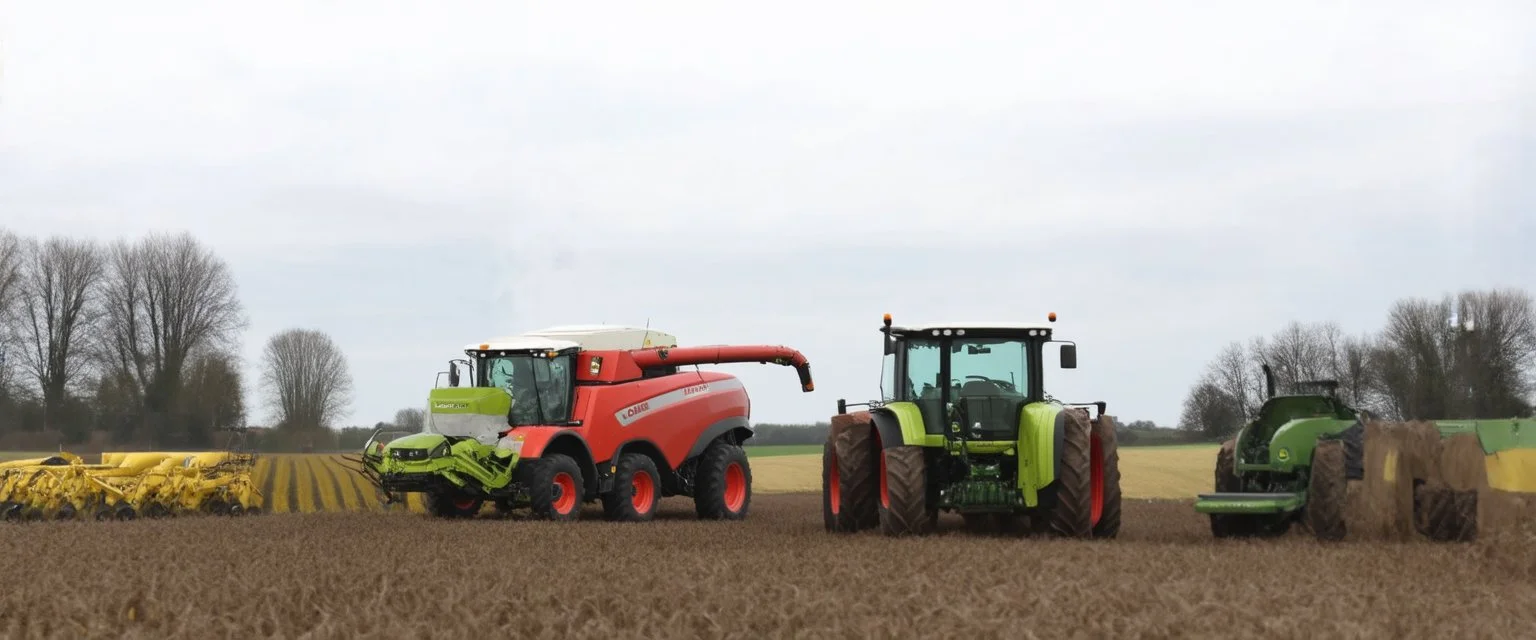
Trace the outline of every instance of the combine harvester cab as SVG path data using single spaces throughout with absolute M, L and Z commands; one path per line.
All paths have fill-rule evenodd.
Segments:
M 404 493 L 423 493 L 428 512 L 439 517 L 470 517 L 490 501 L 503 515 L 526 507 L 536 519 L 576 520 L 584 503 L 601 501 L 606 520 L 650 521 L 661 497 L 691 496 L 699 518 L 735 520 L 748 515 L 751 491 L 750 465 L 740 443 L 751 437 L 748 394 L 739 379 L 726 373 L 683 369 L 694 365 L 750 362 L 791 366 L 797 369 L 803 392 L 814 390 L 808 362 L 801 353 L 783 346 L 718 346 L 678 347 L 674 337 L 655 330 L 597 325 L 553 328 L 466 346 L 469 359 L 449 362 L 449 386 L 430 391 L 424 431 L 387 440 L 377 431 L 354 461 L 390 502 L 401 502 Z M 460 363 L 468 367 L 469 385 L 461 386 Z
M 853 532 L 877 528 L 886 536 L 923 535 L 935 529 L 939 512 L 959 512 L 972 530 L 1049 534 L 1073 538 L 1114 538 L 1120 529 L 1121 497 L 1114 421 L 1105 414 L 1105 403 L 1062 404 L 1045 392 L 1044 346 L 1054 341 L 1052 323 L 950 323 L 894 327 L 889 313 L 883 319 L 882 401 L 861 404 L 869 409 L 848 414 L 848 403 L 840 399 L 823 452 L 823 513 L 826 531 Z M 1060 368 L 1076 369 L 1076 345 L 1068 342 L 1060 350 Z M 1088 406 L 1098 407 L 1098 417 L 1090 417 Z
M 1276 395 L 1273 371 L 1263 366 L 1268 396 L 1257 417 L 1220 446 L 1215 465 L 1214 492 L 1197 496 L 1195 511 L 1209 515 L 1212 534 L 1218 538 L 1281 536 L 1299 521 L 1319 540 L 1342 541 L 1354 525 L 1361 537 L 1403 539 L 1415 532 L 1436 541 L 1472 540 L 1486 515 L 1483 498 L 1518 499 L 1517 495 L 1536 491 L 1536 420 L 1449 420 L 1385 423 L 1343 403 L 1336 395 L 1337 382 L 1328 380 L 1301 382 L 1295 394 Z

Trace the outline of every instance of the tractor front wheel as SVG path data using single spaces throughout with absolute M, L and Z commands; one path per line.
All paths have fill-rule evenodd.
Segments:
M 701 456 L 697 465 L 695 499 L 696 513 L 701 520 L 742 520 L 748 515 L 751 499 L 751 471 L 747 455 L 740 446 L 721 440 L 710 445 Z
M 877 511 L 880 527 L 883 534 L 888 536 L 925 535 L 933 530 L 938 512 L 928 504 L 927 463 L 924 449 L 917 446 L 902 445 L 882 449 L 878 458 L 880 462 L 877 475 L 879 481 Z
M 838 514 L 840 530 L 854 532 L 873 528 L 880 523 L 876 506 L 879 485 L 877 460 L 881 453 L 881 448 L 874 425 L 866 411 L 851 415 L 851 424 L 837 434 L 834 445 L 837 465 L 838 490 L 842 503 Z
M 1063 537 L 1087 538 L 1093 535 L 1093 465 L 1092 428 L 1085 410 L 1064 410 L 1065 418 L 1061 427 L 1066 430 L 1062 438 L 1062 449 L 1059 453 L 1061 474 L 1057 479 L 1056 502 L 1047 515 L 1047 527 L 1052 534 Z
M 654 516 L 659 497 L 660 478 L 654 461 L 648 456 L 637 453 L 627 453 L 620 456 L 612 490 L 603 495 L 603 505 L 606 518 L 614 521 L 639 522 L 651 520 Z
M 578 519 L 585 492 L 584 480 L 580 467 L 575 460 L 565 454 L 552 454 L 542 458 L 522 461 L 520 465 L 533 516 L 540 519 L 567 521 Z
M 1313 452 L 1310 477 L 1304 516 L 1308 526 L 1318 540 L 1335 541 L 1343 539 L 1346 533 L 1345 511 L 1347 504 L 1346 454 L 1343 440 L 1322 440 L 1317 443 Z

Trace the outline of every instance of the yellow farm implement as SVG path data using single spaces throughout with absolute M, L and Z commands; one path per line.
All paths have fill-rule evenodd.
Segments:
M 0 463 L 0 519 L 8 521 L 63 520 L 77 519 L 114 520 L 199 514 L 236 515 L 260 513 L 265 500 L 251 477 L 255 462 L 254 454 L 223 452 L 136 452 L 132 453 L 103 453 L 99 464 L 86 464 L 80 457 L 67 453 L 41 458 Z

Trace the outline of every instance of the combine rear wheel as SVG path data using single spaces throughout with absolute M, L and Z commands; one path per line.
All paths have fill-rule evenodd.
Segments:
M 522 483 L 528 493 L 532 514 L 535 518 L 566 521 L 579 519 L 584 494 L 583 476 L 579 465 L 571 458 L 563 454 L 551 454 L 542 458 L 527 460 L 520 463 Z
M 1092 438 L 1091 426 L 1084 410 L 1064 410 L 1062 450 L 1058 452 L 1060 459 L 1060 475 L 1057 479 L 1056 504 L 1047 513 L 1047 526 L 1049 531 L 1058 536 L 1077 538 L 1087 538 L 1093 534 Z
M 924 535 L 933 531 L 938 511 L 928 504 L 927 477 L 927 463 L 923 447 L 905 445 L 883 448 L 880 453 L 878 474 L 879 484 L 878 517 L 882 533 L 888 536 L 915 535 Z
M 659 496 L 660 479 L 654 461 L 647 456 L 637 453 L 627 453 L 620 456 L 612 490 L 603 496 L 604 515 L 607 519 L 617 521 L 638 522 L 651 520 L 654 516 Z
M 741 447 L 722 440 L 717 440 L 709 446 L 701 456 L 697 466 L 695 499 L 696 513 L 700 519 L 713 520 L 742 520 L 748 515 L 751 499 L 751 471 L 747 456 Z
M 838 516 L 840 531 L 860 531 L 873 528 L 879 525 L 877 506 L 879 481 L 877 459 L 882 453 L 875 428 L 867 411 L 851 415 L 852 423 L 840 432 L 835 442 L 839 493 L 842 503 Z
M 1314 448 L 1304 516 L 1308 526 L 1318 540 L 1331 541 L 1343 540 L 1346 533 L 1345 509 L 1347 504 L 1347 488 L 1346 454 L 1344 440 L 1320 440 Z
M 1118 466 L 1118 446 L 1114 420 L 1110 416 L 1102 415 L 1092 423 L 1092 461 L 1091 478 L 1093 538 L 1115 538 L 1118 534 L 1121 522 L 1121 501 L 1120 472 Z

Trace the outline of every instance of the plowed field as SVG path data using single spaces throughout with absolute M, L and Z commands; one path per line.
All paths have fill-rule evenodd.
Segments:
M 1528 540 L 1481 541 L 1469 544 L 1319 544 L 1301 534 L 1264 542 L 1214 541 L 1187 503 L 1129 501 L 1121 539 L 1095 542 L 980 537 L 956 530 L 958 518 L 944 517 L 945 532 L 927 540 L 825 534 L 817 494 L 756 495 L 748 522 L 697 522 L 687 500 L 667 501 L 662 521 L 638 525 L 588 521 L 566 524 L 498 520 L 442 521 L 405 513 L 278 514 L 239 519 L 205 517 L 124 522 L 47 522 L 0 528 L 8 553 L 0 556 L 0 635 L 7 637 L 317 637 L 321 638 L 494 637 L 564 638 L 989 637 L 1029 638 L 1112 637 L 1415 638 L 1528 637 L 1536 618 L 1536 554 Z

